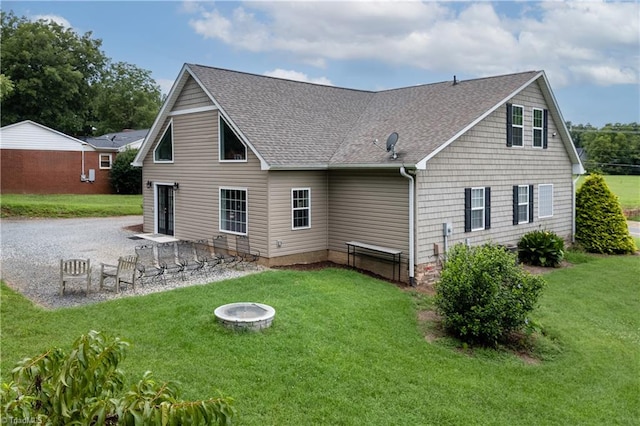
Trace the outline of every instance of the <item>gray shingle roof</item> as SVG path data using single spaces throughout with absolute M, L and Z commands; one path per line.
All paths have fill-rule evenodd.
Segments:
M 356 90 L 292 81 L 197 65 L 186 65 L 270 166 L 335 166 L 416 164 L 531 81 L 539 72 L 535 71 L 463 81 L 437 83 L 377 92 Z M 396 130 L 400 137 L 397 145 L 398 159 L 393 161 L 387 152 L 373 145 L 373 140 L 378 139 L 380 147 L 384 147 L 388 135 Z
M 116 149 L 128 144 L 145 138 L 149 130 L 150 129 L 144 129 L 142 130 L 132 130 L 107 134 L 94 138 L 87 138 L 86 142 L 97 148 L 111 148 Z

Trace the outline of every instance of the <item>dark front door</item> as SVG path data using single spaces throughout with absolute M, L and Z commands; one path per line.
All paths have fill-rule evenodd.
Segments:
M 174 235 L 174 191 L 172 186 L 166 185 L 157 185 L 157 204 L 158 226 L 158 233 L 168 235 Z

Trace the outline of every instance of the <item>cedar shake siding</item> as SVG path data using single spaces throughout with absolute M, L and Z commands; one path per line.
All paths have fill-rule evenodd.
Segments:
M 453 234 L 448 240 L 449 245 L 468 242 L 473 245 L 489 242 L 514 246 L 526 232 L 538 229 L 545 229 L 556 233 L 566 240 L 571 238 L 573 213 L 572 208 L 573 188 L 571 163 L 555 123 L 550 117 L 548 123 L 548 145 L 546 149 L 533 147 L 532 124 L 532 108 L 547 108 L 537 83 L 533 83 L 508 102 L 524 107 L 524 142 L 522 147 L 508 147 L 506 143 L 506 106 L 500 107 L 428 162 L 425 170 L 417 173 L 417 247 L 416 264 L 435 263 L 434 244 L 438 244 L 442 255 L 444 242 L 442 230 L 443 223 L 448 222 L 453 225 Z M 491 229 L 465 232 L 465 188 L 491 187 Z M 513 185 L 533 185 L 533 220 L 525 224 L 513 225 Z M 538 218 L 538 185 L 553 184 L 553 217 Z
M 99 169 L 99 152 L 91 151 L 84 152 L 85 170 L 87 176 L 89 169 L 95 169 L 95 182 L 81 182 L 82 166 L 82 151 L 54 151 L 36 150 L 2 149 L 0 156 L 0 188 L 2 193 L 47 194 L 108 194 L 112 192 L 109 181 L 109 169 Z M 114 162 L 116 153 L 111 153 Z

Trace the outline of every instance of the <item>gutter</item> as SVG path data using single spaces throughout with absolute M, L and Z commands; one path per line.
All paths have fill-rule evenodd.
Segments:
M 405 167 L 401 166 L 399 171 L 401 175 L 409 180 L 409 282 L 411 287 L 415 287 L 414 266 L 415 262 L 414 260 L 415 256 L 414 237 L 414 205 L 415 199 L 414 192 L 414 177 L 407 173 Z
M 572 232 L 571 239 L 572 243 L 575 243 L 576 229 L 576 185 L 581 176 L 579 174 L 578 176 L 574 181 L 573 179 L 572 190 Z

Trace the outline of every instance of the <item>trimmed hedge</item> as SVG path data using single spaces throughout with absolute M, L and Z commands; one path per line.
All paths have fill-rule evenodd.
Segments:
M 635 242 L 630 235 L 624 214 L 617 197 L 612 193 L 601 175 L 595 174 L 588 177 L 576 193 L 576 240 L 587 252 L 606 254 L 630 254 L 636 250 Z

